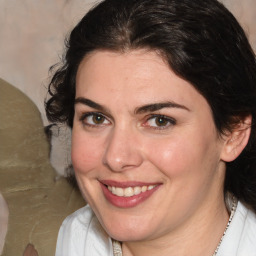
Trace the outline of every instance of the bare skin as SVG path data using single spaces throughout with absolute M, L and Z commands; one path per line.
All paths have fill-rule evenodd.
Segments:
M 105 51 L 97 51 L 86 57 L 79 66 L 77 77 L 75 113 L 72 135 L 72 160 L 79 186 L 84 196 L 94 211 L 106 232 L 114 239 L 121 241 L 124 256 L 162 255 L 183 256 L 213 255 L 228 222 L 229 215 L 224 202 L 223 187 L 225 172 L 225 162 L 236 158 L 243 146 L 233 151 L 229 136 L 221 137 L 216 130 L 210 107 L 204 97 L 196 91 L 193 86 L 173 73 L 168 66 L 157 53 L 142 50 L 119 53 Z M 144 185 L 153 188 L 150 192 L 140 193 L 141 197 L 134 194 L 125 196 L 126 191 L 135 191 L 135 186 L 139 187 Z

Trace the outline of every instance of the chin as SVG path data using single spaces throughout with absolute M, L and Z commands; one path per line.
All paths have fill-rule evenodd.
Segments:
M 107 226 L 108 227 L 105 226 L 104 228 L 110 237 L 118 241 L 126 242 L 130 241 L 129 242 L 145 240 L 151 237 L 152 236 L 151 234 L 156 232 L 154 232 L 150 231 L 148 226 L 143 228 L 144 227 L 140 224 L 137 224 L 135 228 L 133 225 L 125 225 L 121 224 L 121 225 L 116 224 L 112 225 L 110 223 L 109 227 Z M 126 224 L 128 224 L 127 221 Z
M 118 232 L 109 233 L 109 236 L 115 240 L 123 242 L 134 242 L 139 241 L 146 240 L 147 236 L 144 234 L 138 233 L 133 231 L 133 233 L 126 231 L 128 232 L 122 233 L 124 232 L 116 233 Z

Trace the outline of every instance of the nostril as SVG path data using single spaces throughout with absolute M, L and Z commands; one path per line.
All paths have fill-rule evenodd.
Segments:
M 134 143 L 134 139 L 137 134 L 132 134 L 132 130 L 127 128 L 128 129 L 120 129 L 116 128 L 109 136 L 107 140 L 107 143 L 102 160 L 103 164 L 109 169 L 114 172 L 120 172 L 133 169 L 141 165 L 143 161 L 142 153 L 141 151 L 141 147 L 138 143 Z

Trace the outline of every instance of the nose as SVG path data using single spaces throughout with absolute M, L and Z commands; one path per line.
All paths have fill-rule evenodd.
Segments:
M 141 150 L 141 146 L 134 132 L 127 129 L 114 129 L 107 139 L 106 148 L 103 158 L 103 164 L 107 166 L 114 172 L 119 172 L 138 167 L 142 164 L 143 158 Z

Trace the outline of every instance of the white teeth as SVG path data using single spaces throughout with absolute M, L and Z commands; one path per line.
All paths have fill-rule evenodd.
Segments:
M 118 188 L 118 186 L 115 190 L 115 194 L 118 196 L 124 196 L 124 190 L 122 188 Z
M 147 186 L 143 186 L 142 188 L 142 192 L 148 191 L 147 190 Z
M 141 187 L 137 187 L 139 186 L 133 188 L 135 196 L 136 195 L 137 195 L 141 193 Z
M 132 187 L 127 187 L 129 188 L 125 188 L 124 191 L 124 195 L 125 197 L 129 197 L 134 195 L 134 192 Z
M 112 194 L 122 197 L 129 197 L 140 194 L 140 193 L 145 192 L 149 190 L 153 190 L 152 189 L 157 186 L 155 185 L 148 185 L 150 186 L 145 186 L 139 187 L 141 186 L 131 187 L 123 188 L 111 186 L 108 186 L 108 190 L 112 192 Z

